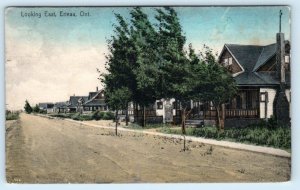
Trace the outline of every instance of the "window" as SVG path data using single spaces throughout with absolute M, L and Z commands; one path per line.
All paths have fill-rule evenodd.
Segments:
M 163 109 L 163 104 L 160 100 L 160 102 L 157 102 L 157 109 Z
M 232 65 L 232 57 L 230 57 L 228 63 L 228 65 Z
M 285 55 L 285 63 L 289 63 L 290 62 L 290 58 L 289 55 Z
M 224 66 L 228 66 L 228 58 L 225 58 L 223 61 Z

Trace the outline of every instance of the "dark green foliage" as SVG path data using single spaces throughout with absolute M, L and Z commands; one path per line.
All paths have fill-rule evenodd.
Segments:
M 97 120 L 101 120 L 103 118 L 104 112 L 96 111 L 92 113 L 92 119 Z
M 25 102 L 25 104 L 24 109 L 27 114 L 28 112 L 28 114 L 32 113 L 33 110 L 28 101 L 27 99 Z
M 114 118 L 114 113 L 110 112 L 106 112 L 96 111 L 92 113 L 92 119 L 95 120 L 113 120 Z
M 257 145 L 264 145 L 273 147 L 277 148 L 290 149 L 291 147 L 291 128 L 286 126 L 282 126 L 271 129 L 263 126 L 254 125 L 242 128 L 233 128 L 225 129 L 222 133 L 216 128 L 211 126 L 207 126 L 200 128 L 187 128 L 187 135 L 214 139 L 221 140 L 228 140 L 245 143 L 249 143 Z M 165 128 L 160 131 L 165 133 L 180 134 L 180 129 Z
M 6 113 L 6 120 L 15 120 L 19 119 L 19 112 L 14 112 L 7 110 Z
M 110 112 L 104 112 L 102 119 L 105 120 L 113 120 L 114 118 L 114 113 Z
M 36 104 L 33 108 L 33 112 L 36 113 L 40 113 L 40 109 L 38 105 Z
M 99 110 L 92 113 L 87 114 L 73 113 L 69 113 L 65 114 L 65 113 L 50 114 L 50 116 L 54 117 L 65 118 L 69 118 L 75 120 L 81 121 L 96 120 L 113 120 L 114 118 L 114 114 L 111 112 L 107 112 L 99 111 Z

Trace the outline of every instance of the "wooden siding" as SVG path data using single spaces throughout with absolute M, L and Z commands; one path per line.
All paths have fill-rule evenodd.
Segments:
M 232 59 L 232 65 L 227 66 L 228 70 L 233 74 L 237 73 L 242 71 L 242 69 L 235 60 L 232 56 L 227 49 L 224 49 L 224 50 L 221 56 L 220 57 L 220 64 L 224 65 L 223 66 L 225 65 L 222 64 L 224 59 L 227 59 L 231 57 Z

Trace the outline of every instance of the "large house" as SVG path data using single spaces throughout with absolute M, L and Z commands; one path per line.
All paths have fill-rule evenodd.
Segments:
M 260 122 L 262 120 L 267 120 L 273 116 L 279 121 L 286 124 L 290 122 L 290 116 L 289 112 L 291 99 L 290 80 L 290 45 L 289 41 L 284 41 L 284 33 L 278 33 L 276 43 L 265 45 L 251 45 L 225 44 L 219 58 L 218 62 L 229 70 L 234 78 L 238 87 L 238 94 L 225 105 L 223 117 L 225 117 L 225 126 L 245 126 L 249 124 Z M 164 99 L 156 101 L 154 105 L 146 109 L 147 121 L 154 122 L 172 122 L 177 123 L 181 122 L 180 113 L 180 103 L 175 101 L 175 99 Z M 191 100 L 190 106 L 191 112 L 187 119 L 187 123 L 195 123 L 214 124 L 216 119 L 216 111 L 211 102 L 196 102 Z M 142 118 L 143 110 L 139 110 L 135 115 L 136 121 L 138 121 Z
M 238 86 L 238 95 L 232 99 L 226 106 L 225 113 L 225 125 L 238 125 L 242 119 L 244 124 L 256 122 L 261 119 L 267 119 L 273 116 L 279 121 L 286 123 L 289 123 L 289 109 L 291 100 L 290 81 L 290 45 L 289 41 L 284 41 L 284 33 L 277 33 L 277 43 L 261 46 L 249 45 L 225 44 L 219 58 L 219 62 L 231 72 Z

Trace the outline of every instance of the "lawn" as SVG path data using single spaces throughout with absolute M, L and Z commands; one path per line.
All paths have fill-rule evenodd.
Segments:
M 225 140 L 244 143 L 259 145 L 267 146 L 289 150 L 290 150 L 291 146 L 291 128 L 287 126 L 281 126 L 270 128 L 265 126 L 259 125 L 253 125 L 248 127 L 238 128 L 230 128 L 226 129 L 222 132 L 218 131 L 217 127 L 210 126 L 206 126 L 198 128 L 190 127 L 186 129 L 186 135 L 191 136 L 201 137 L 219 140 Z M 181 134 L 181 127 L 163 127 L 157 130 L 160 132 L 171 134 Z

